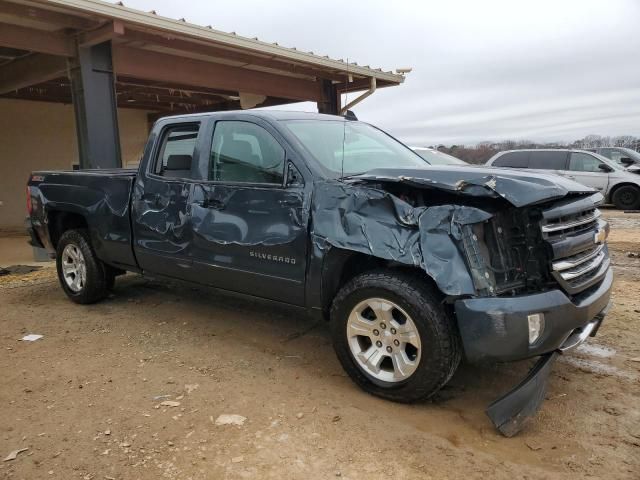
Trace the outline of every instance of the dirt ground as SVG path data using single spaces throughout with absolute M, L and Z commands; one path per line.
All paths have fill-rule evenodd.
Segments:
M 345 376 L 332 351 L 328 329 L 298 312 L 205 289 L 158 283 L 131 274 L 118 280 L 113 296 L 98 305 L 80 306 L 69 302 L 57 284 L 51 265 L 30 274 L 0 276 L 0 459 L 17 449 L 28 448 L 11 461 L 0 462 L 0 479 L 104 479 L 333 478 L 518 479 L 577 478 L 640 479 L 640 258 L 629 258 L 626 252 L 640 252 L 640 215 L 609 211 L 605 213 L 613 225 L 610 240 L 616 272 L 615 306 L 595 339 L 561 359 L 554 367 L 546 400 L 536 419 L 519 435 L 508 440 L 496 433 L 483 412 L 487 404 L 522 379 L 530 363 L 476 366 L 462 365 L 448 387 L 432 402 L 408 406 L 377 399 L 362 392 Z M 236 414 L 247 418 L 243 425 L 215 425 L 220 414 Z M 18 341 L 24 334 L 45 335 L 35 342 Z M 162 401 L 179 402 L 178 406 L 163 406 Z

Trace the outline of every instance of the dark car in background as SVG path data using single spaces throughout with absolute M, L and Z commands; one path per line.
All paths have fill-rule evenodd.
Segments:
M 605 196 L 605 203 L 613 203 L 617 208 L 625 210 L 633 210 L 640 209 L 640 175 L 627 170 L 615 162 L 596 153 L 583 150 L 561 149 L 532 149 L 530 150 L 512 150 L 500 152 L 487 161 L 486 166 L 539 170 L 557 174 L 598 190 Z

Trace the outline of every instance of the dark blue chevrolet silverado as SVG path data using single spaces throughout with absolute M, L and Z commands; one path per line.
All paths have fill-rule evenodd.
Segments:
M 558 176 L 485 168 L 432 166 L 408 148 L 372 125 L 340 117 L 315 114 L 256 111 L 189 115 L 160 119 L 153 128 L 138 170 L 39 171 L 32 174 L 28 184 L 31 244 L 46 248 L 55 257 L 62 290 L 76 303 L 93 303 L 105 297 L 118 275 L 131 271 L 155 277 L 184 280 L 285 303 L 322 315 L 330 321 L 335 350 L 346 371 L 365 391 L 396 401 L 409 402 L 428 398 L 449 381 L 464 354 L 469 361 L 507 361 L 541 357 L 521 384 L 489 406 L 487 412 L 501 433 L 513 436 L 541 405 L 550 368 L 558 354 L 579 344 L 596 333 L 609 306 L 612 277 L 606 239 L 609 230 L 597 207 L 603 196 L 588 188 Z

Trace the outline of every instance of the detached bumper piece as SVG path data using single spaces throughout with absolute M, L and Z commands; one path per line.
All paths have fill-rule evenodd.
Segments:
M 522 430 L 528 421 L 539 409 L 546 395 L 548 378 L 557 357 L 567 351 L 577 347 L 591 337 L 595 336 L 605 316 L 611 308 L 612 304 L 610 301 L 605 308 L 590 322 L 584 326 L 574 330 L 557 350 L 541 356 L 524 380 L 510 391 L 492 403 L 487 407 L 486 412 L 496 428 L 506 437 L 512 437 Z
M 506 437 L 512 437 L 522 430 L 528 421 L 537 412 L 545 397 L 547 388 L 547 381 L 553 365 L 559 353 L 554 351 L 541 357 L 523 381 L 509 392 L 488 406 L 486 412 L 496 428 Z

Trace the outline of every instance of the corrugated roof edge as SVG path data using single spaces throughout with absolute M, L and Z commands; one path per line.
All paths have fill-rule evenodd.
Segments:
M 99 0 L 47 0 L 42 2 L 60 7 L 67 7 L 87 14 L 101 15 L 106 17 L 191 37 L 203 40 L 207 40 L 233 47 L 249 49 L 260 53 L 273 55 L 309 64 L 364 76 L 399 84 L 404 81 L 404 75 L 359 66 L 354 62 L 347 63 L 343 61 L 320 56 L 295 49 L 281 46 L 205 27 L 143 11 Z

